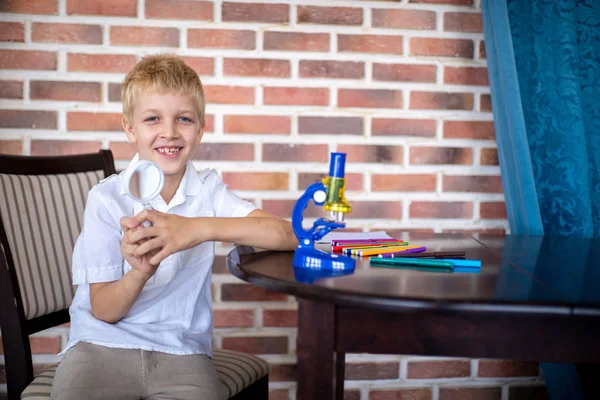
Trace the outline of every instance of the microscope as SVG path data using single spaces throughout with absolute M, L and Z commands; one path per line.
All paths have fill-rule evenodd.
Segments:
M 322 181 L 311 184 L 295 204 L 292 215 L 292 226 L 299 243 L 293 258 L 293 266 L 298 269 L 302 268 L 314 270 L 343 271 L 353 271 L 355 267 L 355 260 L 350 257 L 330 253 L 314 248 L 314 243 L 333 229 L 345 227 L 343 220 L 345 214 L 351 211 L 351 207 L 344 197 L 345 185 L 345 165 L 346 153 L 332 152 L 331 156 L 329 174 Z M 311 200 L 318 206 L 322 206 L 329 214 L 331 219 L 318 218 L 310 229 L 306 230 L 302 227 L 303 213 Z

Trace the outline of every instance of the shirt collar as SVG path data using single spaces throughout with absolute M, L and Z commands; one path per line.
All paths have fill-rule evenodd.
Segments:
M 176 192 L 176 195 L 184 189 L 186 196 L 194 196 L 199 194 L 202 182 L 192 162 L 188 161 L 186 165 L 186 169 L 183 176 L 179 186 Z M 139 160 L 139 153 L 136 153 L 128 165 L 131 165 Z M 120 194 L 125 196 L 126 192 L 124 185 L 124 182 L 122 181 Z

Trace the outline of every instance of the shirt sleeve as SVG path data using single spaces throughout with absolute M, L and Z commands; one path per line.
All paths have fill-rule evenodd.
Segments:
M 122 234 L 120 226 L 107 207 L 102 195 L 96 186 L 89 192 L 84 213 L 83 227 L 74 247 L 72 268 L 74 285 L 89 283 L 111 282 L 120 279 L 123 275 L 123 259 L 120 248 Z
M 228 189 L 227 185 L 223 182 L 214 169 L 210 174 L 212 179 L 214 179 L 213 202 L 216 217 L 244 217 L 257 208 L 257 207 L 248 201 L 244 200 Z

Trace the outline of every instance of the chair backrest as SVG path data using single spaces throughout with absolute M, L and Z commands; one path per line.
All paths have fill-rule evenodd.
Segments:
M 4 346 L 9 398 L 19 394 L 33 377 L 28 335 L 43 329 L 69 321 L 68 310 L 74 294 L 71 277 L 71 260 L 74 243 L 82 228 L 83 213 L 88 192 L 98 181 L 116 172 L 111 151 L 102 150 L 98 153 L 68 156 L 36 157 L 0 155 L 0 244 L 2 248 L 0 260 L 0 324 Z M 14 361 L 24 356 L 28 361 Z

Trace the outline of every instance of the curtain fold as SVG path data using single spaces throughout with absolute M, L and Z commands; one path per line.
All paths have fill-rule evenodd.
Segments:
M 577 237 L 600 237 L 600 0 L 482 0 L 482 12 L 498 153 L 510 230 L 512 234 L 545 235 Z M 541 363 L 551 399 L 582 399 L 583 395 L 574 365 Z

